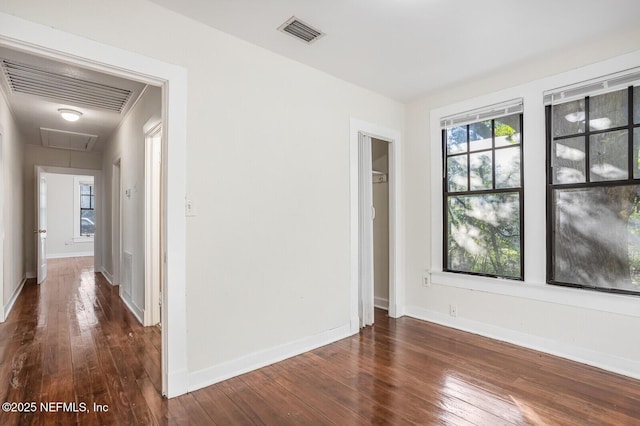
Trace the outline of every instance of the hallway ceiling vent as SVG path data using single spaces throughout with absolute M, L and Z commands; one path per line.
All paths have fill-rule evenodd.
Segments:
M 325 34 L 318 30 L 301 21 L 297 17 L 293 16 L 278 28 L 279 31 L 286 33 L 302 41 L 307 44 L 310 44 L 325 35 Z
M 2 59 L 2 68 L 8 85 L 14 93 L 19 93 L 32 95 L 74 105 L 82 105 L 96 109 L 106 110 L 121 113 L 132 95 L 132 91 L 82 79 L 72 75 L 54 72 L 46 69 L 9 60 Z

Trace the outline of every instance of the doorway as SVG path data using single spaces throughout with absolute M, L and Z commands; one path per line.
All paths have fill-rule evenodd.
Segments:
M 100 257 L 96 255 L 95 248 L 101 246 L 103 236 L 100 231 L 101 185 L 101 171 L 47 166 L 35 166 L 36 222 L 34 230 L 37 262 L 36 272 L 37 284 L 43 283 L 48 275 L 47 259 L 54 258 L 93 256 L 94 269 L 100 265 Z
M 373 324 L 375 306 L 386 307 L 389 317 L 401 317 L 404 313 L 404 290 L 399 265 L 402 259 L 401 247 L 403 240 L 401 221 L 400 167 L 401 149 L 400 132 L 352 118 L 350 143 L 351 173 L 351 248 L 352 255 L 351 268 L 352 273 L 351 286 L 351 332 L 356 333 L 361 327 Z M 383 180 L 386 185 L 386 198 L 382 187 L 376 187 L 376 192 L 384 203 L 377 213 L 374 207 L 374 186 L 382 184 Z M 382 228 L 378 238 L 374 237 L 374 218 L 380 213 L 377 224 Z M 375 284 L 376 268 L 379 279 L 377 289 Z M 385 237 L 385 223 L 388 230 Z
M 186 264 L 185 249 L 186 221 L 184 215 L 184 205 L 186 181 L 186 147 L 187 74 L 184 68 L 120 49 L 101 44 L 87 39 L 0 13 L 0 46 L 83 67 L 100 72 L 162 87 L 162 117 L 167 134 L 163 137 L 163 152 L 170 154 L 165 156 L 167 169 L 171 171 L 171 180 L 164 175 L 162 203 L 165 210 L 162 227 L 166 230 L 162 243 L 164 266 L 167 273 L 163 275 L 163 305 L 168 307 L 163 310 L 162 347 L 162 393 L 169 397 L 186 393 L 188 389 L 186 297 Z M 171 87 L 171 97 L 166 96 Z M 172 262 L 169 269 L 168 258 Z
M 144 325 L 149 326 L 161 324 L 161 316 L 162 266 L 162 256 L 161 252 L 162 242 L 162 230 L 161 225 L 162 217 L 162 129 L 161 123 L 147 124 L 145 131 L 145 302 Z
M 374 307 L 388 311 L 389 303 L 389 209 L 389 185 L 388 176 L 389 172 L 388 155 L 388 142 L 378 139 L 372 138 L 372 202 L 374 211 L 373 224 L 373 251 Z
M 121 172 L 121 160 L 119 157 L 112 165 L 112 180 L 111 205 L 112 209 L 111 216 L 112 225 L 111 240 L 111 246 L 112 272 L 111 283 L 114 285 L 120 285 L 121 281 L 122 245 L 122 195 Z

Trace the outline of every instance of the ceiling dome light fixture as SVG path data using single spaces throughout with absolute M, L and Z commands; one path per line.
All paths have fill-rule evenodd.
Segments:
M 64 119 L 68 121 L 73 122 L 77 121 L 82 115 L 82 113 L 78 111 L 70 109 L 58 109 L 58 111 L 62 117 Z

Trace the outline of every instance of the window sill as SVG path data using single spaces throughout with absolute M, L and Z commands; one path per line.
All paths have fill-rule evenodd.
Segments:
M 636 317 L 640 317 L 640 298 L 636 296 L 600 292 L 583 289 L 554 286 L 541 283 L 475 276 L 438 271 L 434 271 L 431 275 L 432 284 L 459 288 L 533 300 L 595 310 Z
M 76 243 L 85 243 L 94 242 L 94 237 L 79 237 L 75 236 L 77 237 L 73 237 L 73 242 Z

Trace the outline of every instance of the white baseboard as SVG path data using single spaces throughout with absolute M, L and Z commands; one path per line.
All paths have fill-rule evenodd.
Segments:
M 137 307 L 133 302 L 124 297 L 122 293 L 120 293 L 120 297 L 121 299 L 127 307 L 129 309 L 142 325 L 144 325 L 144 321 L 143 320 L 144 316 L 144 312 Z
M 428 310 L 420 307 L 406 306 L 406 312 L 407 316 L 457 329 L 497 340 L 506 342 L 538 351 L 585 364 L 640 380 L 640 361 L 616 356 L 557 341 L 472 320 L 459 317 L 452 317 L 442 313 Z
M 29 271 L 24 275 L 26 275 L 26 279 L 32 279 L 37 278 L 37 274 L 34 272 Z
M 388 310 L 389 306 L 389 302 L 388 299 L 377 297 L 375 297 L 374 300 L 374 306 L 381 309 Z
M 94 256 L 94 252 L 92 251 L 88 251 L 90 252 L 84 252 L 62 253 L 50 253 L 46 255 L 47 259 L 69 258 L 76 257 L 89 257 Z
M 340 327 L 312 336 L 305 337 L 301 339 L 272 348 L 260 351 L 226 362 L 211 367 L 196 371 L 190 373 L 188 391 L 190 392 L 222 381 L 272 364 L 348 337 L 353 334 L 351 331 L 351 324 L 347 324 Z
M 102 274 L 109 284 L 113 286 L 113 278 L 111 274 L 103 267 L 101 267 L 99 272 Z
M 353 317 L 352 317 L 350 321 L 350 327 L 351 333 L 349 334 L 353 335 L 359 333 L 360 327 L 360 318 L 357 316 Z
M 187 369 L 177 371 L 173 372 L 169 372 L 168 377 L 168 382 L 169 386 L 167 390 L 166 398 L 171 398 L 182 395 L 188 393 L 188 383 L 189 375 Z
M 14 305 L 22 290 L 27 279 L 26 275 L 24 276 L 16 289 L 15 289 L 8 302 L 4 307 L 4 317 L 1 321 L 6 321 Z

